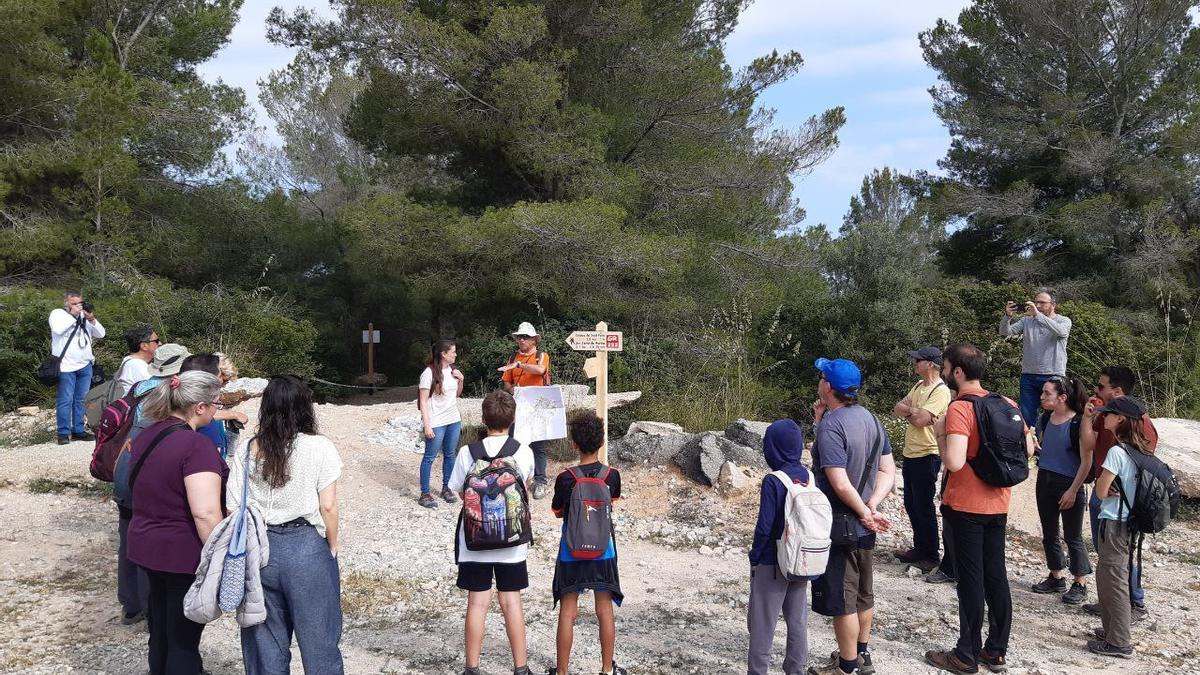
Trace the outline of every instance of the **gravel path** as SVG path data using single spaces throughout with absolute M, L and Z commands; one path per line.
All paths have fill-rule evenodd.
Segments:
M 115 593 L 116 511 L 87 475 L 88 444 L 47 444 L 0 449 L 0 509 L 6 525 L 0 536 L 0 673 L 143 673 L 145 660 L 145 626 L 121 627 Z M 367 440 L 387 427 L 389 418 L 416 416 L 412 404 L 318 407 L 322 431 L 336 443 L 346 464 L 339 492 L 342 522 L 342 580 L 346 624 L 343 643 L 348 673 L 457 673 L 461 668 L 463 594 L 454 587 L 453 540 L 455 508 L 422 509 L 415 502 L 419 454 Z M 748 579 L 745 555 L 755 517 L 757 489 L 728 499 L 689 483 L 673 468 L 637 468 L 624 470 L 626 498 L 618 517 L 622 580 L 627 602 L 618 612 L 618 660 L 636 675 L 743 672 Z M 1200 605 L 1200 573 L 1196 521 L 1180 523 L 1147 547 L 1148 592 L 1153 618 L 1135 627 L 1138 660 L 1118 663 L 1083 652 L 1084 635 L 1099 622 L 1027 588 L 1044 575 L 1033 503 L 1031 479 L 1015 497 L 1008 551 L 1016 615 L 1010 658 L 1011 673 L 1195 672 L 1200 640 L 1193 609 Z M 877 613 L 872 649 L 880 674 L 934 673 L 920 660 L 925 649 L 950 645 L 957 635 L 957 608 L 952 587 L 929 585 L 911 576 L 887 553 L 905 545 L 908 528 L 897 496 L 884 504 L 898 532 L 883 538 L 877 554 L 876 581 Z M 536 536 L 530 559 L 531 588 L 524 595 L 532 668 L 541 673 L 553 662 L 555 615 L 549 591 L 559 528 L 541 501 L 534 520 Z M 202 647 L 207 667 L 216 675 L 242 673 L 236 623 L 228 616 L 206 628 Z M 584 609 L 576 636 L 574 673 L 595 672 L 599 655 L 593 615 Z M 493 675 L 512 672 L 498 610 L 489 618 L 483 668 Z M 835 648 L 828 620 L 814 615 L 810 623 L 810 651 L 815 658 Z M 253 417 L 254 402 L 242 406 Z M 293 670 L 302 673 L 297 652 Z

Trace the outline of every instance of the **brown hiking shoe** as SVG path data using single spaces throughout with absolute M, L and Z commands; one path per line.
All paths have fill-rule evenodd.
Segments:
M 952 650 L 940 651 L 936 651 L 930 650 L 925 653 L 925 661 L 930 665 L 942 670 L 957 674 L 971 674 L 978 673 L 978 666 L 974 664 L 969 664 L 962 661 Z

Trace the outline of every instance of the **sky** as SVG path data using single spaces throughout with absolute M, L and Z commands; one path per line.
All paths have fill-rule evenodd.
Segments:
M 795 197 L 808 213 L 801 227 L 824 223 L 835 233 L 864 176 L 874 169 L 888 166 L 901 171 L 935 170 L 948 145 L 949 136 L 934 113 L 927 89 L 936 83 L 936 76 L 922 58 L 916 34 L 933 26 L 938 18 L 955 19 L 967 0 L 757 0 L 744 13 L 726 48 L 727 59 L 735 69 L 772 50 L 800 52 L 806 63 L 795 76 L 762 94 L 760 104 L 776 110 L 775 125 L 793 129 L 811 116 L 840 105 L 845 107 L 847 122 L 839 134 L 840 145 L 832 157 L 808 175 L 796 178 Z M 327 3 L 310 0 L 256 0 L 245 3 L 228 46 L 200 68 L 203 78 L 242 87 L 269 139 L 274 137 L 271 123 L 258 103 L 258 80 L 291 61 L 293 50 L 268 44 L 265 35 L 265 19 L 272 6 L 309 7 L 330 15 Z

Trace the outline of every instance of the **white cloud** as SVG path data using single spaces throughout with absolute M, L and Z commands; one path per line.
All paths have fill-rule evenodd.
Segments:
M 932 99 L 926 85 L 909 87 L 870 92 L 865 97 L 865 101 L 878 105 L 911 107 L 920 106 L 932 107 Z

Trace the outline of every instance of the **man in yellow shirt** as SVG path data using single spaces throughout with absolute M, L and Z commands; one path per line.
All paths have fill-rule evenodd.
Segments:
M 904 489 L 904 506 L 912 524 L 913 534 L 913 548 L 896 555 L 900 561 L 911 564 L 928 573 L 939 562 L 939 544 L 938 527 L 934 501 L 937 480 L 941 466 L 933 423 L 946 413 L 952 397 L 940 374 L 943 362 L 941 350 L 935 347 L 923 347 L 908 354 L 916 373 L 921 379 L 910 390 L 906 397 L 895 405 L 894 414 L 905 419 L 908 424 L 905 435 L 902 469 Z

